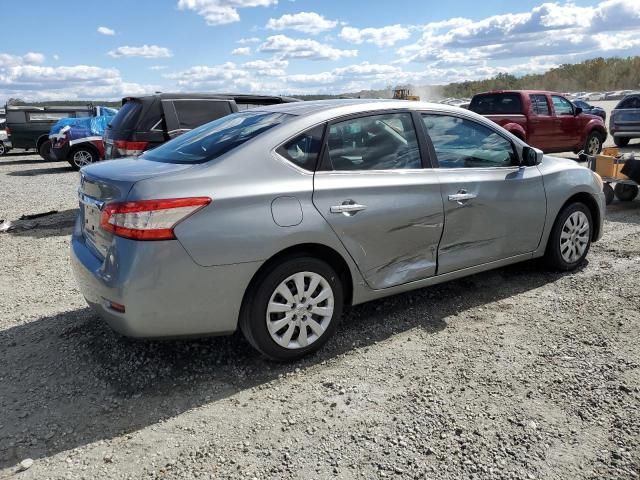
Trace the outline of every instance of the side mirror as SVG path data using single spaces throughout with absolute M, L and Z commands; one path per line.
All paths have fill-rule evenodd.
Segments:
M 575 116 L 580 115 L 582 112 L 583 114 L 583 109 L 580 107 L 575 107 Z
M 542 161 L 544 155 L 542 151 L 536 148 L 528 146 L 524 146 L 522 153 L 522 166 L 532 166 L 539 165 Z

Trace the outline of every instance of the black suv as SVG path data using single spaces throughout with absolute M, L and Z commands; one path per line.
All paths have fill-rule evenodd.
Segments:
M 30 149 L 36 149 L 43 159 L 50 160 L 51 143 L 48 136 L 50 129 L 59 119 L 91 116 L 93 111 L 92 106 L 6 106 L 6 130 L 13 148 Z
M 127 156 L 138 155 L 196 127 L 238 111 L 260 106 L 299 101 L 293 98 L 274 96 L 214 94 L 175 94 L 164 93 L 148 96 L 123 98 L 121 108 L 106 129 L 104 134 L 105 160 Z

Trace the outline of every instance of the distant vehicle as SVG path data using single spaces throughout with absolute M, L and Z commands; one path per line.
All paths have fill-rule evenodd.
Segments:
M 112 108 L 101 106 L 95 106 L 92 117 L 72 118 L 62 119 L 52 126 L 49 135 L 51 143 L 51 159 L 61 161 L 68 161 L 73 168 L 77 169 L 104 158 L 103 134 L 107 124 L 111 121 L 118 111 Z
M 581 98 L 581 100 L 590 101 L 600 101 L 605 100 L 606 96 L 606 94 L 601 92 L 590 92 L 592 93 L 588 93 Z
M 393 99 L 400 100 L 404 100 L 417 101 L 421 100 L 419 96 L 413 95 L 409 89 L 405 89 L 399 88 L 401 89 L 395 89 L 393 92 Z
M 548 153 L 570 151 L 577 153 L 582 150 L 591 155 L 599 153 L 607 136 L 607 130 L 603 121 L 599 116 L 588 114 L 558 93 L 542 91 L 514 91 L 497 91 L 482 93 L 473 97 L 469 109 L 492 120 L 523 141 Z
M 574 100 L 572 103 L 577 107 L 581 108 L 584 113 L 587 113 L 592 115 L 596 115 L 602 118 L 606 123 L 606 112 L 602 107 L 594 106 L 582 100 Z
M 626 146 L 632 138 L 640 138 L 640 93 L 630 95 L 621 100 L 611 113 L 610 122 L 610 132 L 614 139 L 615 144 L 620 147 Z
M 11 105 L 6 107 L 6 129 L 12 143 L 13 148 L 30 149 L 36 149 L 43 159 L 50 160 L 51 143 L 48 136 L 51 126 L 63 118 L 69 118 L 86 117 L 92 115 L 92 106 L 17 106 Z
M 176 94 L 164 93 L 155 95 L 136 97 L 127 97 L 122 99 L 122 106 L 105 130 L 103 138 L 105 149 L 104 159 L 112 159 L 127 156 L 138 155 L 199 126 L 232 113 L 260 106 L 299 101 L 293 98 L 274 96 L 214 94 Z
M 553 270 L 571 271 L 583 264 L 592 243 L 601 238 L 605 207 L 602 178 L 571 160 L 550 157 L 527 145 L 485 118 L 463 109 L 432 103 L 380 100 L 333 100 L 267 106 L 240 112 L 215 120 L 138 157 L 90 165 L 80 170 L 79 201 L 81 205 L 71 239 L 71 266 L 84 299 L 111 327 L 125 335 L 137 337 L 167 337 L 230 334 L 240 328 L 250 344 L 266 356 L 278 360 L 294 360 L 321 348 L 337 329 L 343 308 L 534 258 L 544 258 Z
M 3 156 L 11 150 L 12 146 L 11 142 L 6 132 L 5 127 L 5 123 L 6 125 L 5 119 L 0 119 L 0 156 Z

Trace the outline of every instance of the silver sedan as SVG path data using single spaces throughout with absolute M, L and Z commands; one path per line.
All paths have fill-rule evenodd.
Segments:
M 75 277 L 90 306 L 117 331 L 134 337 L 171 337 L 232 333 L 239 327 L 252 345 L 269 358 L 284 360 L 296 359 L 321 347 L 336 330 L 344 305 L 353 305 L 541 256 L 553 269 L 573 270 L 583 262 L 591 244 L 601 237 L 604 208 L 601 178 L 572 161 L 546 156 L 477 114 L 457 108 L 420 102 L 343 100 L 293 103 L 266 107 L 233 114 L 198 128 L 136 158 L 103 162 L 81 169 L 80 210 L 70 246 Z

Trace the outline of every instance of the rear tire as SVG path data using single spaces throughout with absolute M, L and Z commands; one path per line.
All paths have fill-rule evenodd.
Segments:
M 618 183 L 616 184 L 614 189 L 615 195 L 620 201 L 632 201 L 637 197 L 639 190 L 638 186 L 634 185 Z
M 621 147 L 625 147 L 629 144 L 630 140 L 630 138 L 624 137 L 614 137 L 614 142 L 616 146 Z
M 0 156 L 2 156 L 6 154 L 7 152 L 7 150 L 3 142 L 1 140 L 0 142 Z
M 586 205 L 579 202 L 568 204 L 557 217 L 548 241 L 545 260 L 549 267 L 554 270 L 567 271 L 574 270 L 583 262 L 589 251 L 593 232 L 593 221 L 590 211 Z
M 38 153 L 43 159 L 48 161 L 52 161 L 51 154 L 51 140 L 47 140 L 42 143 L 38 149 Z
M 90 148 L 81 147 L 74 150 L 70 153 L 68 162 L 74 170 L 78 170 L 84 166 L 89 165 L 98 161 L 98 155 Z
M 594 131 L 589 134 L 585 143 L 584 152 L 590 155 L 598 155 L 602 151 L 603 145 L 603 135 L 596 131 Z
M 608 206 L 615 198 L 614 190 L 609 183 L 605 183 L 603 187 L 603 192 L 605 196 L 605 201 Z
M 253 282 L 245 296 L 240 317 L 240 328 L 250 344 L 268 358 L 279 361 L 290 361 L 298 359 L 315 351 L 322 347 L 334 333 L 341 317 L 344 299 L 341 279 L 333 269 L 325 262 L 315 258 L 306 256 L 293 256 L 281 260 L 280 263 L 266 270 Z

